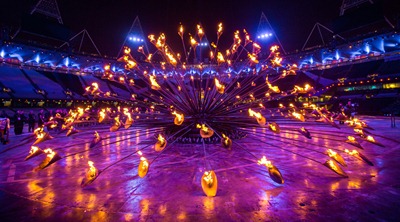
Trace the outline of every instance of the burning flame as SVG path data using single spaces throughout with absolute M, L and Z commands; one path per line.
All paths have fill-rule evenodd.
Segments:
M 371 142 L 376 142 L 374 138 L 371 136 L 367 136 L 366 139 Z
M 223 54 L 220 52 L 218 52 L 217 55 L 217 61 L 218 63 L 222 63 L 226 61 L 225 60 Z
M 48 155 L 46 156 L 52 159 L 56 153 L 50 148 L 46 149 L 43 151 Z
M 99 111 L 99 116 L 104 119 L 106 115 L 105 110 L 106 109 L 101 109 L 100 113 Z
M 355 133 L 363 135 L 364 133 L 362 129 L 358 129 L 354 128 L 354 131 Z
M 101 137 L 100 136 L 96 130 L 94 134 L 94 135 L 97 139 Z
M 296 85 L 295 84 L 294 89 L 293 91 L 295 92 L 302 93 L 306 93 L 312 89 L 314 87 L 312 87 L 308 84 L 307 84 L 303 87 L 305 88 Z
M 269 81 L 267 76 L 266 81 L 267 86 L 268 84 L 269 89 L 273 91 L 275 93 L 280 93 L 280 90 L 278 86 L 273 86 Z
M 129 53 L 130 55 L 131 49 L 129 47 L 125 46 L 124 47 L 124 54 L 128 55 Z
M 249 116 L 252 117 L 254 116 L 255 117 L 259 120 L 261 120 L 263 116 L 262 117 L 261 113 L 253 111 L 253 110 L 249 108 L 248 113 L 249 111 Z
M 257 56 L 254 54 L 248 53 L 248 58 L 249 56 L 250 61 L 256 64 L 260 62 L 257 60 Z
M 115 117 L 114 120 L 115 121 L 114 125 L 119 126 L 120 126 L 121 123 L 120 122 L 119 115 Z
M 184 31 L 183 25 L 180 25 L 178 32 L 178 34 L 182 39 Z
M 205 126 L 207 125 L 204 124 L 200 125 L 199 123 L 198 125 L 197 123 L 196 128 L 199 128 L 206 133 L 208 133 L 209 128 Z
M 215 79 L 215 85 L 216 87 L 218 92 L 222 94 L 223 92 L 224 94 L 225 87 L 222 83 L 221 85 L 219 81 L 216 77 Z
M 209 186 L 213 184 L 213 180 L 212 176 L 211 171 L 205 171 L 204 173 L 205 177 L 203 177 L 204 180 Z
M 229 137 L 222 133 L 223 141 L 224 144 L 227 145 L 229 144 L 229 139 L 230 141 Z
M 161 88 L 159 84 L 157 82 L 155 78 L 156 77 L 151 75 L 149 78 L 151 83 L 152 89 L 153 89 L 157 90 Z
M 43 129 L 42 127 L 38 128 L 37 128 L 34 133 L 36 134 L 37 139 L 39 139 L 43 138 L 46 134 Z
M 304 116 L 302 114 L 295 112 L 293 112 L 291 113 L 294 118 L 295 116 L 295 118 L 300 120 L 303 121 L 304 121 Z
M 31 146 L 31 148 L 29 152 L 29 154 L 32 154 L 36 152 L 39 148 L 35 146 Z
M 277 131 L 277 129 L 275 125 L 273 124 L 269 124 L 270 129 L 275 132 Z
M 355 138 L 353 136 L 349 136 L 347 137 L 350 142 L 356 142 Z
M 184 114 L 180 114 L 175 111 L 171 113 L 174 115 L 175 115 L 175 117 L 177 121 L 177 123 L 179 123 L 183 122 L 184 118 Z
M 276 57 L 272 60 L 271 61 L 271 62 L 274 67 L 278 67 L 282 66 L 281 61 L 282 63 L 282 58 L 278 57 Z
M 355 156 L 353 155 L 358 155 L 359 154 L 358 151 L 354 150 L 350 151 L 347 149 L 343 150 L 350 155 Z
M 89 168 L 90 166 L 89 173 L 90 177 L 94 177 L 96 174 L 97 169 L 96 168 L 94 165 L 94 162 L 90 161 L 88 161 Z
M 269 168 L 272 168 L 273 166 L 271 162 L 272 161 L 267 160 L 265 156 L 263 156 L 262 159 L 258 160 L 258 164 L 260 165 L 264 165 Z
M 279 48 L 279 46 L 275 45 L 273 46 L 272 47 L 271 45 L 270 50 L 272 53 L 277 52 L 277 51 Z
M 157 140 L 158 138 L 158 140 L 160 143 L 162 147 L 165 142 L 165 138 L 160 134 L 159 133 Z
M 329 164 L 330 168 L 336 172 L 338 169 L 334 163 L 333 160 L 328 160 L 327 163 Z
M 131 113 L 130 113 L 128 108 L 124 108 L 123 110 L 124 116 L 125 114 L 130 122 L 132 120 Z
M 336 152 L 330 149 L 328 149 L 327 152 L 328 156 L 331 157 L 335 156 L 338 154 Z
M 223 31 L 223 26 L 221 22 L 220 24 L 219 22 L 218 27 L 217 33 L 218 37 L 221 36 L 221 35 Z
M 197 25 L 197 33 L 200 39 L 202 39 L 202 38 L 204 35 L 204 31 L 202 27 L 200 26 L 202 25 Z
M 190 44 L 191 44 L 193 48 L 197 47 L 198 43 L 191 35 L 190 38 Z
M 144 156 L 141 156 L 140 159 L 143 163 L 142 168 L 142 170 L 144 170 L 148 168 L 149 164 L 147 160 Z

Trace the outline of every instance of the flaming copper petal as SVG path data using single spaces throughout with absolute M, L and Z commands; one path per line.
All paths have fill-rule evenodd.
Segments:
M 215 173 L 212 169 L 211 171 L 205 171 L 201 179 L 201 183 L 203 191 L 208 197 L 212 197 L 216 196 L 217 192 L 218 184 L 217 178 Z
M 323 165 L 330 169 L 339 175 L 343 177 L 347 178 L 348 176 L 340 167 L 335 161 L 331 160 L 327 160 Z

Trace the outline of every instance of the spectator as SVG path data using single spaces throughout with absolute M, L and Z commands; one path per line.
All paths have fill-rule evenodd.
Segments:
M 44 120 L 44 111 L 42 108 L 38 114 L 38 127 L 43 127 L 45 121 Z
M 354 106 L 351 102 L 350 99 L 344 108 L 344 112 L 347 117 L 351 119 L 353 119 L 355 114 L 355 111 Z
M 15 135 L 19 135 L 22 134 L 23 130 L 23 128 L 25 120 L 25 116 L 24 116 L 22 111 L 18 110 L 14 116 L 14 129 Z
M 5 115 L 4 109 L 3 111 L 0 115 L 0 142 L 3 144 L 7 144 L 9 141 L 9 136 L 10 122 L 9 118 Z
M 29 114 L 28 115 L 28 132 L 33 132 L 35 127 L 35 121 L 36 123 L 35 116 L 32 110 L 31 110 Z
M 338 111 L 338 115 L 343 115 L 344 113 L 344 107 L 342 103 L 339 103 Z M 344 124 L 344 121 L 343 120 L 339 120 L 339 124 Z

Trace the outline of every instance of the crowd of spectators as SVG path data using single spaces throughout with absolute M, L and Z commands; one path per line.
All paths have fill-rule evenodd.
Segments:
M 34 132 L 35 128 L 44 126 L 48 122 L 53 118 L 57 116 L 60 121 L 65 117 L 68 113 L 67 109 L 46 110 L 42 109 L 36 114 L 33 110 L 29 111 L 28 115 L 26 115 L 24 110 L 17 110 L 13 116 L 8 116 L 4 109 L 0 112 L 0 120 L 1 142 L 4 144 L 8 142 L 8 138 L 9 132 L 11 125 L 14 125 L 14 134 L 19 135 L 23 134 L 26 125 L 28 133 Z M 48 130 L 52 130 L 49 127 Z M 61 123 L 57 125 L 61 125 Z

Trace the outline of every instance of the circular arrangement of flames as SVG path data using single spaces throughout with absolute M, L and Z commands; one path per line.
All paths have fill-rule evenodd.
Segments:
M 139 155 L 138 175 L 143 179 L 149 171 L 151 161 L 146 159 L 145 152 L 162 152 L 177 143 L 202 143 L 205 148 L 208 143 L 219 143 L 221 147 L 230 150 L 234 145 L 244 149 L 239 139 L 251 133 L 253 128 L 259 127 L 269 129 L 264 133 L 280 133 L 280 127 L 274 120 L 274 114 L 307 124 L 307 119 L 313 118 L 337 128 L 334 119 L 340 119 L 352 127 L 360 138 L 381 146 L 372 136 L 367 135 L 369 126 L 365 123 L 356 119 L 348 120 L 343 114 L 335 115 L 310 103 L 306 103 L 299 107 L 291 103 L 285 107 L 282 103 L 277 107 L 266 107 L 269 102 L 311 93 L 314 89 L 309 85 L 301 86 L 295 85 L 289 90 L 282 90 L 276 85 L 277 81 L 296 74 L 297 68 L 296 64 L 283 64 L 277 45 L 271 47 L 269 56 L 262 60 L 257 57 L 261 51 L 261 46 L 252 40 L 246 31 L 234 33 L 233 44 L 224 53 L 218 49 L 218 41 L 222 33 L 222 24 L 218 24 L 217 43 L 210 44 L 209 64 L 189 64 L 189 54 L 196 56 L 196 48 L 205 36 L 202 26 L 197 25 L 197 36 L 190 36 L 190 46 L 188 51 L 184 51 L 183 56 L 174 53 L 166 42 L 166 36 L 162 34 L 156 38 L 153 34 L 148 36 L 149 40 L 156 48 L 156 53 L 145 54 L 142 46 L 137 50 L 146 57 L 146 63 L 139 63 L 131 55 L 131 48 L 125 47 L 124 54 L 119 60 L 125 63 L 125 68 L 135 79 L 123 74 L 119 76 L 111 70 L 110 65 L 105 65 L 104 79 L 112 80 L 124 86 L 130 91 L 132 96 L 129 100 L 131 107 L 101 107 L 96 118 L 98 122 L 112 122 L 111 132 L 126 129 L 132 126 L 162 130 L 156 134 L 154 144 L 134 152 L 119 161 L 122 161 L 135 154 Z M 43 128 L 35 129 L 36 139 L 26 160 L 45 153 L 46 157 L 36 170 L 41 170 L 63 158 L 51 149 L 42 150 L 36 145 L 54 138 Z M 321 164 L 343 177 L 348 176 L 339 165 L 347 166 L 340 153 L 350 155 L 373 165 L 371 161 L 356 150 L 342 150 L 331 148 L 324 152 L 329 159 Z M 58 127 L 69 136 L 80 132 L 73 125 L 88 117 L 94 107 L 72 109 L 67 116 L 63 118 L 63 125 Z M 201 179 L 201 185 L 206 196 L 216 196 L 218 183 L 216 174 L 212 169 L 207 169 Z M 258 158 L 254 155 L 259 165 L 265 165 L 274 183 L 283 184 L 284 180 L 280 170 L 265 156 Z M 110 98 L 125 100 L 109 92 L 104 92 L 100 89 L 99 84 L 94 82 L 86 88 L 85 96 L 96 98 Z M 89 169 L 82 180 L 81 187 L 88 186 L 107 169 L 97 169 L 92 161 L 88 160 Z M 292 133 L 299 133 L 309 139 L 313 137 L 305 127 L 294 128 Z M 101 146 L 102 138 L 96 131 L 89 147 Z M 354 136 L 349 136 L 346 142 L 358 148 L 363 149 Z M 184 31 L 182 25 L 178 32 L 185 50 Z M 152 58 L 156 54 L 162 58 L 162 62 L 153 65 Z M 56 127 L 59 122 L 51 118 L 45 126 Z M 144 150 L 152 146 L 152 150 Z

